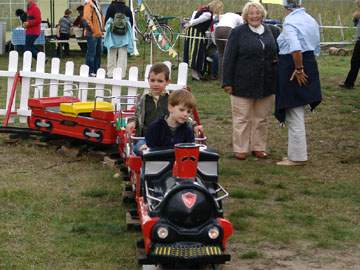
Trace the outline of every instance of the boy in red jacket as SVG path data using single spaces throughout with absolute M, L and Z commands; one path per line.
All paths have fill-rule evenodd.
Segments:
M 23 27 L 26 29 L 25 50 L 26 51 L 31 51 L 32 53 L 33 58 L 37 59 L 37 55 L 38 51 L 36 47 L 34 45 L 35 40 L 37 39 L 41 32 L 40 25 L 41 27 L 41 14 L 40 10 L 36 4 L 36 0 L 27 0 L 28 3 L 27 8 L 27 21 L 23 23 Z

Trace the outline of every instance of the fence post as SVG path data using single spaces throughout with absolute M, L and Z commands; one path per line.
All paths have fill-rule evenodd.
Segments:
M 17 72 L 18 70 L 18 55 L 17 51 L 11 51 L 9 55 L 8 71 L 13 72 Z M 9 104 L 10 94 L 11 96 L 11 91 L 14 81 L 14 77 L 10 77 L 8 78 L 7 87 L 7 93 L 6 108 L 8 108 Z M 16 112 L 16 105 L 15 107 L 16 99 L 16 95 L 15 95 L 11 110 L 11 112 Z M 15 117 L 10 117 L 10 121 L 11 123 L 14 122 Z
M 57 86 L 58 80 L 50 80 L 50 84 L 49 97 L 54 97 L 58 96 L 58 84 Z M 59 74 L 60 68 L 60 59 L 58 58 L 53 58 L 51 64 L 51 74 Z
M 73 86 L 71 85 L 73 81 L 64 81 L 64 83 L 68 83 L 70 84 L 65 84 L 63 88 L 64 89 L 63 94 L 65 96 L 73 96 L 73 92 L 71 91 L 73 88 Z M 71 61 L 67 61 L 65 67 L 65 75 L 72 76 L 74 75 L 74 63 Z
M 130 67 L 129 72 L 129 81 L 138 81 L 138 68 L 136 67 Z M 129 96 L 133 96 L 137 95 L 137 88 L 133 87 L 129 87 L 128 90 L 128 94 Z M 128 102 L 127 110 L 131 108 L 134 103 L 135 105 L 135 99 L 133 98 L 128 98 L 127 102 Z
M 94 99 L 97 96 L 104 96 L 104 84 L 96 84 L 95 89 L 96 89 Z M 106 74 L 105 70 L 102 68 L 101 68 L 97 70 L 97 73 L 96 78 L 103 79 L 105 78 L 105 74 Z M 99 98 L 98 101 L 103 101 L 103 98 Z
M 121 68 L 115 68 L 113 72 L 113 79 L 116 80 L 122 80 L 122 72 Z M 120 96 L 121 94 L 121 86 L 119 85 L 113 85 L 112 88 L 112 96 Z M 120 104 L 121 101 L 117 99 L 113 99 L 112 102 L 114 105 L 119 104 Z
M 340 27 L 340 32 L 342 39 L 343 42 L 345 40 L 344 31 L 342 27 L 343 27 L 340 14 L 339 13 L 337 19 L 337 23 L 341 28 Z
M 146 80 L 147 82 L 148 78 L 150 71 L 152 65 L 151 64 L 147 64 L 145 68 L 144 79 L 145 82 Z
M 171 81 L 172 69 L 172 63 L 169 61 L 165 61 L 163 62 L 168 68 L 170 73 L 169 74 L 169 78 Z
M 36 68 L 36 72 L 39 73 L 45 73 L 45 62 L 46 58 L 45 53 L 41 52 L 39 52 L 37 56 Z M 36 78 L 35 83 L 35 84 L 40 86 L 34 88 L 34 97 L 36 98 L 43 97 L 43 86 L 44 80 L 42 79 Z
M 324 29 L 321 27 L 323 26 L 322 21 L 321 13 L 319 13 L 318 16 L 320 28 L 320 38 L 323 43 L 324 40 Z
M 81 101 L 87 101 L 87 97 L 88 89 L 87 91 L 88 85 L 88 83 L 86 82 L 80 82 L 79 85 L 79 91 L 78 96 Z M 89 67 L 86 65 L 81 65 L 80 68 L 80 77 L 88 77 L 89 73 Z
M 20 123 L 27 123 L 27 117 L 23 116 L 28 116 L 29 112 L 28 111 L 28 101 L 30 94 L 30 88 L 31 78 L 22 78 L 21 91 L 20 107 L 17 114 L 21 115 L 19 119 Z M 30 72 L 31 70 L 32 58 L 32 54 L 30 51 L 26 51 L 23 55 L 23 65 L 22 70 L 26 72 Z
M 188 64 L 186 63 L 180 63 L 178 67 L 178 77 L 177 84 L 186 86 L 187 85 L 188 69 Z

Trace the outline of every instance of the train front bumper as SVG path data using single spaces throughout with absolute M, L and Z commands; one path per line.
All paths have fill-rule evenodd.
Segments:
M 196 264 L 222 264 L 230 260 L 230 255 L 223 252 L 220 246 L 214 245 L 205 245 L 197 243 L 177 243 L 175 244 L 155 244 L 151 249 L 149 254 L 139 260 L 139 264 L 179 264 L 183 265 Z

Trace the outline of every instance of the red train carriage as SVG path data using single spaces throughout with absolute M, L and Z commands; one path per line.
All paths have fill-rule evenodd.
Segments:
M 104 101 L 81 102 L 77 97 L 67 96 L 61 96 L 57 97 L 33 98 L 28 100 L 28 105 L 32 112 L 31 116 L 27 119 L 29 128 L 42 131 L 47 133 L 65 136 L 78 139 L 106 145 L 114 145 L 118 142 L 118 138 L 123 138 L 124 129 L 120 128 L 125 124 L 124 119 L 134 114 L 134 108 L 127 110 L 116 112 L 112 103 Z M 112 98 L 122 99 L 127 97 L 109 97 Z
M 117 136 L 115 121 L 116 120 L 113 105 L 108 102 L 81 102 L 77 97 L 61 96 L 62 97 L 38 98 L 29 99 L 28 105 L 32 112 L 31 116 L 28 119 L 28 124 L 30 128 L 40 130 L 48 133 L 60 135 L 103 144 L 115 144 Z

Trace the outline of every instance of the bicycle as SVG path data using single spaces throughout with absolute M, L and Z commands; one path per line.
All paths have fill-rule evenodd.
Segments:
M 168 24 L 169 20 L 175 19 L 175 16 L 165 16 L 155 15 L 151 13 L 150 9 L 146 5 L 144 10 L 140 10 L 139 8 L 134 10 L 135 16 L 134 28 L 137 39 L 141 39 L 148 43 L 149 43 L 154 39 L 160 49 L 167 50 L 168 44 L 172 44 L 174 41 L 174 32 L 171 26 Z

